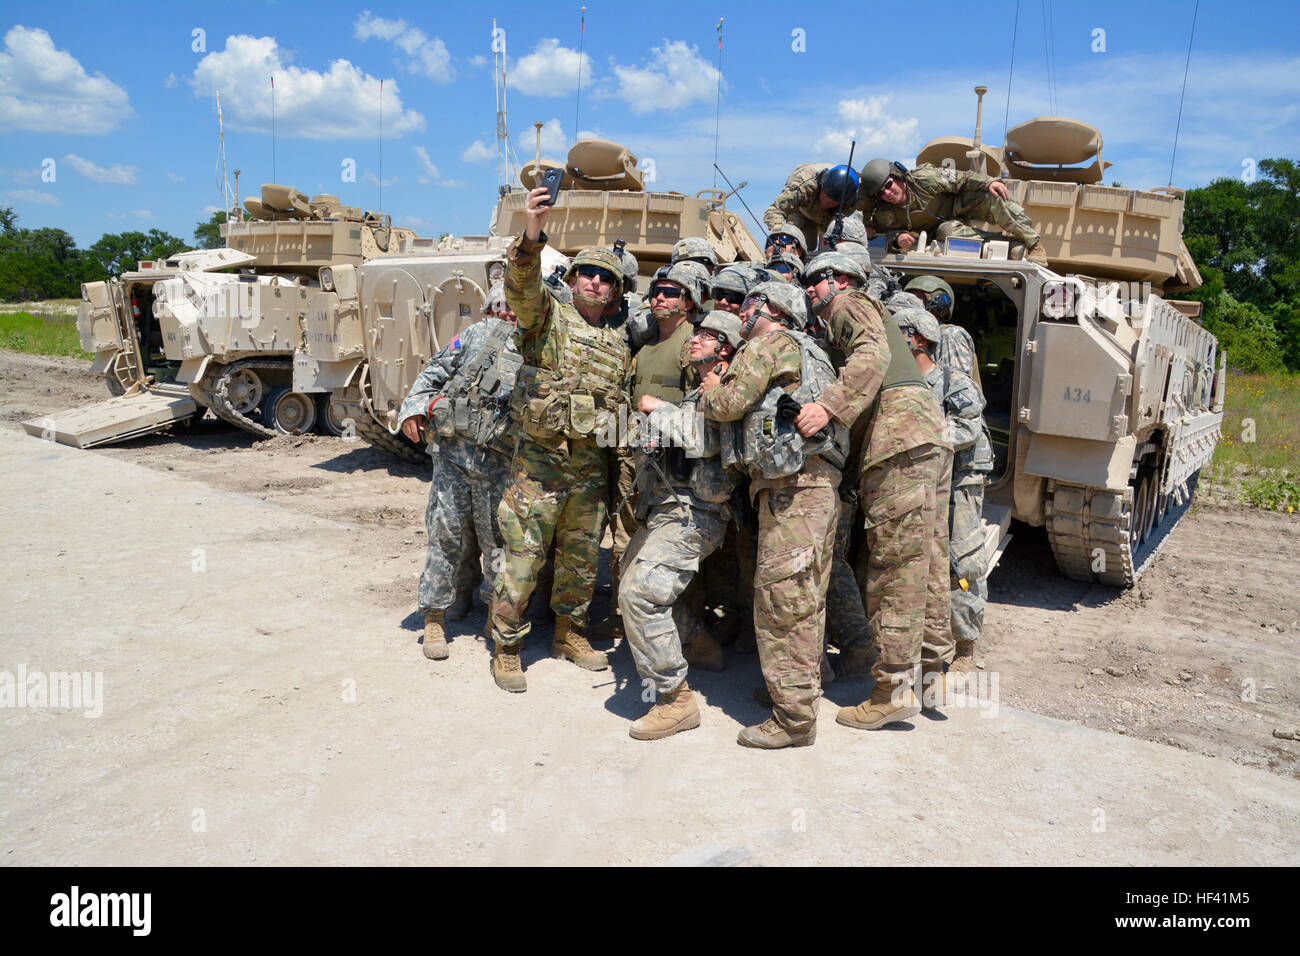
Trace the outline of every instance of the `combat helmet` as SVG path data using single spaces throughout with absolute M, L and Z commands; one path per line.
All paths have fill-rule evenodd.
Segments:
M 861 187 L 864 195 L 873 198 L 877 198 L 887 179 L 893 176 L 899 178 L 905 178 L 908 170 L 900 163 L 882 158 L 877 158 L 872 160 L 863 168 L 861 176 Z
M 708 263 L 707 268 L 710 272 L 718 266 L 718 258 L 711 245 L 706 239 L 694 237 L 681 238 L 674 244 L 671 259 L 671 264 L 676 264 L 684 260 L 705 260 L 699 264 Z
M 766 302 L 776 309 L 784 318 L 787 326 L 798 331 L 804 330 L 808 323 L 807 302 L 805 292 L 795 284 L 776 281 L 762 282 L 751 289 L 746 301 L 747 308 L 752 300 L 759 299 Z M 756 321 L 762 302 L 758 302 L 750 319 L 742 324 L 742 333 L 747 334 L 751 331 Z
M 695 263 L 684 261 L 661 267 L 657 270 L 651 283 L 649 292 L 659 280 L 670 281 L 682 287 L 691 297 L 692 309 L 699 310 L 708 297 L 706 280 L 702 274 L 704 270 Z M 648 294 L 646 300 L 648 304 L 654 297 Z
M 914 308 L 904 308 L 893 313 L 894 320 L 903 332 L 914 331 L 926 340 L 929 345 L 928 351 L 932 351 L 939 341 L 941 335 L 939 322 L 933 315 L 924 309 Z
M 924 311 L 925 307 L 923 302 L 914 294 L 907 292 L 897 292 L 888 298 L 884 303 L 891 314 L 906 309 L 915 309 Z
M 575 276 L 578 268 L 583 265 L 594 265 L 609 272 L 614 278 L 611 301 L 621 294 L 624 271 L 623 263 L 610 248 L 598 247 L 585 247 L 573 258 L 563 277 L 566 282 Z
M 787 236 L 794 240 L 798 250 L 797 254 L 802 258 L 808 254 L 808 245 L 803 232 L 800 228 L 788 222 L 780 226 L 773 228 L 766 240 L 764 248 L 772 244 L 774 238 L 781 236 Z M 777 248 L 789 248 L 788 244 Z
M 908 282 L 904 288 L 906 292 L 925 295 L 924 307 L 931 312 L 942 322 L 951 320 L 955 297 L 951 286 L 939 277 L 926 275 L 917 277 Z
M 711 279 L 711 289 L 714 296 L 723 291 L 744 295 L 752 283 L 750 274 L 743 264 L 729 264 L 714 274 Z
M 638 292 L 638 284 L 639 264 L 637 259 L 631 253 L 626 251 L 621 240 L 613 246 L 613 252 L 620 260 L 622 264 L 623 286 L 622 291 L 625 295 Z
M 801 282 L 804 271 L 804 262 L 797 256 L 789 252 L 779 251 L 770 256 L 765 267 L 768 271 L 777 274 L 773 277 L 780 281 Z
M 859 176 L 851 167 L 842 164 L 827 169 L 821 174 L 819 184 L 821 192 L 827 196 L 835 199 L 840 206 L 853 206 L 857 200 L 859 185 Z
M 482 308 L 482 315 L 493 315 L 497 312 L 509 308 L 506 304 L 504 282 L 499 280 L 490 286 Z
M 859 263 L 847 254 L 833 250 L 820 252 L 812 259 L 808 263 L 804 270 L 806 280 L 810 280 L 821 273 L 830 272 L 852 276 L 860 283 L 865 283 L 867 278 L 866 272 Z
M 720 333 L 728 344 L 737 349 L 744 341 L 741 332 L 741 323 L 738 317 L 730 313 L 719 310 L 712 310 L 701 315 L 695 323 L 695 329 L 700 330 L 711 330 Z

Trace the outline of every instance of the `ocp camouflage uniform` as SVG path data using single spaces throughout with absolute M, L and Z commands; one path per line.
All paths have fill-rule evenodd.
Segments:
M 784 187 L 764 213 L 763 221 L 770 233 L 787 222 L 798 227 L 804 234 L 810 248 L 815 246 L 818 236 L 824 232 L 836 215 L 836 209 L 822 209 L 820 202 L 820 175 L 832 167 L 825 163 L 811 163 L 798 165 L 788 178 Z
M 911 685 L 915 666 L 940 667 L 954 655 L 949 619 L 947 516 L 952 454 L 940 409 L 925 384 L 903 336 L 878 301 L 859 289 L 841 291 L 819 316 L 829 339 L 847 357 L 837 385 L 817 398 L 836 420 L 852 428 L 850 464 L 857 468 L 859 492 L 867 534 L 865 560 L 860 556 L 857 579 L 862 584 L 870 630 L 880 652 L 872 671 L 878 683 Z
M 525 363 L 516 392 L 521 429 L 511 466 L 509 485 L 497 513 L 504 545 L 503 565 L 495 583 L 490 632 L 499 647 L 517 647 L 529 633 L 526 609 L 549 543 L 556 542 L 555 577 L 551 606 L 557 615 L 568 617 L 578 629 L 586 626 L 598 561 L 600 540 L 606 518 L 610 453 L 597 442 L 598 417 L 627 401 L 625 384 L 631 361 L 623 330 L 589 324 L 572 304 L 559 302 L 541 283 L 540 252 L 545 244 L 545 235 L 534 241 L 520 236 L 507 252 L 506 302 L 517 315 L 520 351 Z
M 897 237 L 902 232 L 917 233 L 925 231 L 932 240 L 953 237 L 1003 238 L 1003 232 L 1031 248 L 1038 244 L 1039 236 L 1022 207 L 1012 199 L 1003 200 L 987 191 L 994 178 L 971 171 L 961 171 L 926 164 L 919 166 L 906 175 L 907 193 L 903 205 L 892 205 L 864 193 L 857 201 L 868 226 L 886 237 L 889 249 L 897 251 Z M 1000 228 L 1001 233 L 977 229 L 969 225 L 970 221 L 989 222 Z
M 816 705 L 821 693 L 820 667 L 826 611 L 826 594 L 830 576 L 839 499 L 840 469 L 819 454 L 808 458 L 801 471 L 783 478 L 765 478 L 751 470 L 751 491 L 758 514 L 758 554 L 754 582 L 754 627 L 762 670 L 778 724 L 793 735 L 807 734 L 816 726 Z M 735 422 L 760 403 L 774 385 L 791 392 L 801 383 L 802 361 L 798 340 L 786 330 L 774 330 L 741 346 L 720 384 L 700 397 L 699 410 L 710 421 Z
M 926 382 L 942 406 L 954 454 L 949 512 L 951 609 L 951 626 L 954 640 L 976 641 L 981 634 L 987 597 L 987 557 L 981 518 L 986 477 L 994 466 L 990 436 L 983 418 L 985 403 L 973 381 L 959 369 L 937 365 L 925 375 Z M 968 584 L 966 591 L 959 584 L 963 578 Z
M 625 630 L 639 674 L 653 683 L 659 695 L 672 694 L 686 678 L 688 665 L 681 649 L 698 626 L 691 611 L 679 600 L 696 575 L 701 562 L 721 545 L 730 517 L 729 501 L 736 479 L 724 471 L 718 458 L 717 424 L 700 421 L 695 408 L 699 393 L 693 390 L 680 405 L 660 404 L 651 415 L 651 427 L 660 434 L 696 437 L 686 450 L 671 447 L 651 462 L 640 448 L 636 453 L 642 491 L 637 516 L 643 521 L 624 554 L 619 600 Z M 712 429 L 711 453 L 707 454 L 696 429 Z
M 456 435 L 439 435 L 433 426 L 427 432 L 434 467 L 425 516 L 428 547 L 425 566 L 419 580 L 418 595 L 420 611 L 443 610 L 451 604 L 456 592 L 469 593 L 473 590 L 475 574 L 474 559 L 478 554 L 484 589 L 490 593 L 500 560 L 501 539 L 495 516 L 506 486 L 512 442 L 507 406 L 512 380 L 499 395 L 507 420 L 500 436 L 483 446 Z M 506 362 L 520 360 L 513 336 L 503 336 L 511 324 L 491 317 L 470 326 L 432 358 L 414 382 L 399 411 L 399 422 L 415 415 L 427 422 L 429 406 L 458 371 L 479 358 L 485 348 L 499 349 Z

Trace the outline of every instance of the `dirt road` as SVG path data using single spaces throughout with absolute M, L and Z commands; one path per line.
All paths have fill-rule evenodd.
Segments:
M 0 353 L 0 449 L 4 464 L 4 601 L 0 669 L 93 670 L 105 674 L 104 717 L 48 709 L 4 712 L 0 822 L 8 862 L 497 861 L 865 862 L 848 836 L 879 825 L 905 860 L 926 861 L 922 837 L 948 840 L 944 862 L 1296 862 L 1300 808 L 1295 742 L 1272 736 L 1300 725 L 1300 602 L 1290 576 L 1300 564 L 1298 519 L 1199 502 L 1136 589 L 1122 594 L 1059 578 L 1043 536 L 1023 527 L 992 579 L 983 674 L 998 681 L 998 720 L 972 708 L 895 733 L 857 735 L 833 724 L 834 705 L 860 700 L 866 683 L 830 685 L 817 746 L 794 754 L 753 755 L 734 746 L 735 729 L 762 716 L 748 698 L 759 677 L 754 657 L 729 652 L 729 671 L 699 678 L 709 705 L 701 730 L 649 748 L 626 739 L 626 721 L 644 709 L 628 649 L 615 649 L 613 674 L 591 675 L 529 651 L 530 693 L 513 699 L 489 685 L 480 609 L 458 629 L 451 660 L 439 668 L 420 657 L 412 597 L 422 555 L 426 474 L 355 442 L 313 437 L 260 441 L 211 421 L 177 434 L 86 452 L 45 445 L 16 431 L 16 423 L 104 396 L 103 385 L 78 364 Z M 889 797 L 887 819 L 877 822 L 850 793 Z M 354 681 L 352 708 L 339 702 L 345 681 Z M 198 818 L 218 821 L 193 839 Z

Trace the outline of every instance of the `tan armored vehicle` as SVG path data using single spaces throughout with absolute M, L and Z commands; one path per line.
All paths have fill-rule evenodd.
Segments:
M 401 435 L 396 415 L 403 399 L 430 357 L 479 317 L 491 283 L 505 274 L 505 250 L 523 227 L 526 189 L 504 190 L 493 212 L 490 235 L 431 240 L 407 238 L 399 250 L 380 255 L 358 267 L 334 267 L 322 273 L 322 286 L 339 296 L 340 309 L 311 311 L 306 321 L 306 338 L 295 363 L 294 388 L 301 392 L 331 391 L 335 418 L 354 423 L 356 433 L 373 444 L 416 461 L 426 454 Z M 583 247 L 623 242 L 639 263 L 643 287 L 659 266 L 670 262 L 673 244 L 681 237 L 707 238 L 722 262 L 759 259 L 762 251 L 738 217 L 725 208 L 725 193 L 710 189 L 691 197 L 680 193 L 647 191 L 635 156 L 621 145 L 599 140 L 581 141 L 569 151 L 559 197 L 547 223 L 549 243 L 543 255 L 543 275 L 550 275 Z M 530 187 L 541 179 L 538 163 L 531 163 L 521 173 L 521 186 Z M 562 167 L 558 162 L 542 161 L 540 169 Z
M 1011 129 L 1001 151 L 954 137 L 930 142 L 918 155 L 918 162 L 963 167 L 982 159 L 990 176 L 1001 168 L 1012 197 L 1021 202 L 1042 238 L 1050 268 L 1008 259 L 1007 242 L 952 238 L 900 255 L 873 255 L 879 264 L 908 280 L 921 274 L 942 277 L 955 291 L 954 320 L 973 336 L 998 462 L 985 495 L 991 557 L 1000 553 L 1011 517 L 1046 529 L 1059 567 L 1068 577 L 1125 587 L 1133 584 L 1190 502 L 1199 470 L 1211 459 L 1220 433 L 1224 394 L 1224 360 L 1216 339 L 1195 321 L 1200 305 L 1164 299 L 1164 295 L 1200 285 L 1200 276 L 1181 241 L 1183 202 L 1181 190 L 1144 191 L 1102 186 L 1101 135 L 1089 125 L 1061 117 L 1042 117 Z
M 336 310 L 339 297 L 319 284 L 320 269 L 333 265 L 357 265 L 415 236 L 411 230 L 393 228 L 388 216 L 344 205 L 333 195 L 307 196 L 289 187 L 269 184 L 244 204 L 255 219 L 222 224 L 226 248 L 182 253 L 163 261 L 146 261 L 114 281 L 85 284 L 78 322 L 83 348 L 96 354 L 92 370 L 104 372 L 110 392 L 123 397 L 110 405 L 55 415 L 57 440 L 87 446 L 136 436 L 200 415 L 206 407 L 219 417 L 259 436 L 319 430 L 342 435 L 343 424 L 331 415 L 327 399 L 292 390 L 292 355 L 303 339 L 307 316 Z

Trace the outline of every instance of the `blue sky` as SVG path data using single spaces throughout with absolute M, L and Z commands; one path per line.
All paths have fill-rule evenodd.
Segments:
M 12 5 L 0 17 L 0 205 L 14 206 L 22 226 L 61 226 L 87 246 L 103 233 L 157 227 L 191 240 L 194 225 L 219 207 L 215 91 L 222 91 L 228 168 L 241 168 L 241 197 L 273 178 L 270 74 L 276 74 L 274 180 L 370 209 L 379 207 L 379 81 L 383 79 L 383 210 L 423 234 L 484 232 L 497 185 L 491 19 L 496 15 L 509 56 L 508 125 L 521 161 L 534 156 L 533 121 L 545 122 L 545 155 L 561 159 L 577 133 L 621 141 L 655 170 L 654 188 L 693 192 L 713 185 L 718 18 L 723 18 L 720 164 L 759 215 L 797 162 L 843 160 L 849 136 L 859 139 L 855 167 L 878 154 L 909 161 L 930 137 L 972 133 L 976 83 L 985 83 L 984 139 L 1001 145 L 1016 0 L 965 4 L 587 3 L 580 112 L 575 126 L 580 4 L 379 4 L 324 2 Z M 1021 0 L 1008 124 L 1047 114 L 1074 116 L 1100 127 L 1112 178 L 1134 188 L 1166 184 L 1194 0 L 1158 3 Z M 1242 174 L 1245 161 L 1300 153 L 1300 4 L 1201 1 L 1173 179 L 1181 187 Z

